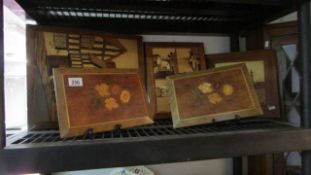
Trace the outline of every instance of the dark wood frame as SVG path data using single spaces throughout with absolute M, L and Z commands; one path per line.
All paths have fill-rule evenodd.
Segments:
M 266 96 L 266 103 L 261 105 L 264 112 L 264 116 L 267 117 L 276 118 L 280 118 L 280 108 L 279 93 L 278 86 L 277 65 L 276 54 L 274 51 L 270 50 L 256 50 L 258 51 L 238 52 L 231 53 L 225 54 L 221 54 L 207 55 L 207 59 L 208 65 L 213 68 L 215 64 L 220 63 L 231 62 L 256 61 L 260 60 L 264 61 L 265 71 L 265 81 L 264 85 Z M 268 106 L 275 106 L 276 110 L 268 110 Z
M 214 121 L 224 121 L 232 119 L 235 119 L 237 115 L 242 118 L 261 116 L 263 112 L 260 105 L 254 86 L 252 86 L 252 81 L 245 64 L 234 65 L 228 66 L 212 69 L 206 71 L 202 71 L 171 76 L 167 77 L 169 87 L 170 95 L 170 104 L 173 122 L 173 127 L 176 128 L 196 125 L 210 123 Z M 190 118 L 182 118 L 180 115 L 178 98 L 175 90 L 176 86 L 175 81 L 180 80 L 199 77 L 206 76 L 212 74 L 219 73 L 223 73 L 227 74 L 237 70 L 241 72 L 243 82 L 239 82 L 243 84 L 247 87 L 247 92 L 246 92 L 251 100 L 251 105 L 246 108 L 239 109 L 234 111 L 230 111 L 219 113 L 215 113 L 206 115 L 189 117 Z
M 55 32 L 66 33 L 79 34 L 98 35 L 104 37 L 109 37 L 127 39 L 132 39 L 137 41 L 138 58 L 139 70 L 140 74 L 144 79 L 144 69 L 143 48 L 142 37 L 133 35 L 128 35 L 107 33 L 103 32 L 84 29 L 72 28 L 52 26 L 44 26 L 40 25 L 36 26 L 30 25 L 26 25 L 27 51 L 27 62 L 28 60 L 27 69 L 27 93 L 28 97 L 33 97 L 34 93 L 38 87 L 35 86 L 37 76 L 43 76 L 41 75 L 36 75 L 38 72 L 37 62 L 36 60 L 40 55 L 36 52 L 36 48 L 44 46 L 38 46 L 37 37 L 39 32 Z M 37 112 L 37 105 L 38 103 L 42 104 L 42 102 L 47 103 L 49 102 L 42 100 L 38 102 L 32 98 L 28 98 L 28 126 L 31 128 L 53 128 L 57 127 L 57 123 L 54 120 L 58 117 L 53 117 L 51 112 L 48 106 L 48 112 Z M 51 94 L 50 97 L 43 97 L 46 98 L 53 98 Z M 49 82 L 42 82 L 43 84 L 47 84 Z M 43 87 L 48 85 L 42 85 Z M 52 112 L 56 114 L 56 111 Z
M 107 131 L 115 129 L 117 125 L 122 128 L 126 128 L 140 125 L 149 124 L 153 123 L 153 120 L 148 116 L 149 113 L 146 93 L 144 83 L 140 76 L 139 71 L 131 69 L 124 69 L 120 70 L 114 69 L 93 69 L 63 68 L 59 68 L 57 69 L 53 69 L 54 83 L 56 93 L 56 97 L 59 127 L 60 129 L 60 137 L 70 137 L 85 134 L 90 128 L 95 132 Z M 137 75 L 137 79 L 139 80 L 140 91 L 144 97 L 145 106 L 140 106 L 140 108 L 145 108 L 146 113 L 147 115 L 138 117 L 114 121 L 104 122 L 100 122 L 96 124 L 87 125 L 79 126 L 80 127 L 75 126 L 71 126 L 69 116 L 67 103 L 68 99 L 66 95 L 65 86 L 64 76 L 67 75 L 108 75 L 112 75 L 121 74 L 121 75 L 128 74 L 128 75 L 132 74 Z
M 247 33 L 246 38 L 246 46 L 247 50 L 251 50 L 270 49 L 274 49 L 277 45 L 284 44 L 289 44 L 294 42 L 297 43 L 298 41 L 298 36 L 299 34 L 298 29 L 298 25 L 297 21 L 291 21 L 293 22 L 288 22 L 272 24 L 269 24 L 256 30 L 250 31 Z
M 161 119 L 170 118 L 172 113 L 168 112 L 164 112 L 160 113 L 156 112 L 157 110 L 156 98 L 155 91 L 155 79 L 153 73 L 153 66 L 152 49 L 155 48 L 191 48 L 195 47 L 199 49 L 200 56 L 201 58 L 200 59 L 201 69 L 206 69 L 206 63 L 204 51 L 204 47 L 203 43 L 199 43 L 179 42 L 178 43 L 172 42 L 147 42 L 144 44 L 145 48 L 146 66 L 147 76 L 146 74 L 147 80 L 147 92 L 149 97 L 150 105 L 150 113 L 154 118 Z
M 264 48 L 268 48 L 272 49 L 279 45 L 295 43 L 298 43 L 298 39 L 299 35 L 298 30 L 298 25 L 296 21 L 292 22 L 290 22 L 275 24 L 271 24 L 266 26 L 264 30 L 264 36 L 265 42 L 269 42 L 269 44 Z

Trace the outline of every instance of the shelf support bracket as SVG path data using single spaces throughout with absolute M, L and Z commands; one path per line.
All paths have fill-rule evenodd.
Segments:
M 301 96 L 302 126 L 305 128 L 311 128 L 311 37 L 310 32 L 311 28 L 310 17 L 310 1 L 302 1 L 299 5 L 298 15 L 299 27 L 299 49 L 298 53 L 299 58 L 301 78 L 300 85 L 301 83 L 301 92 L 302 92 Z M 302 152 L 302 175 L 311 175 L 311 150 Z
M 6 137 L 5 128 L 5 120 L 4 101 L 4 33 L 3 29 L 4 25 L 3 16 L 3 0 L 0 0 L 1 4 L 0 11 L 0 49 L 0 150 L 5 147 L 6 143 L 5 142 Z

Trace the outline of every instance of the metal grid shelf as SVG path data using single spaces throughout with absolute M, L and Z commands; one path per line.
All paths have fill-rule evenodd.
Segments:
M 182 137 L 190 135 L 198 135 L 202 134 L 207 135 L 212 135 L 216 133 L 220 133 L 238 131 L 259 131 L 272 130 L 289 129 L 293 129 L 292 125 L 284 124 L 277 124 L 269 120 L 250 120 L 235 122 L 237 121 L 232 121 L 208 125 L 204 125 L 193 127 L 174 129 L 172 128 L 172 124 L 170 120 L 157 120 L 154 124 L 145 126 L 127 129 L 123 129 L 118 131 L 105 132 L 101 133 L 97 133 L 92 136 L 80 136 L 68 138 L 60 138 L 59 132 L 55 130 L 45 131 L 35 131 L 25 132 L 20 134 L 16 134 L 16 136 L 10 138 L 7 142 L 9 146 L 23 145 L 28 144 L 36 144 L 53 143 L 58 142 L 63 143 L 79 141 L 99 140 L 103 141 L 109 139 L 125 139 L 130 138 L 167 137 Z
M 12 173 L 49 172 L 101 168 L 108 167 L 138 165 L 154 164 L 207 159 L 274 152 L 282 152 L 286 151 L 311 149 L 311 130 L 294 127 L 288 124 L 271 120 L 255 119 L 248 119 L 246 120 L 225 122 L 178 129 L 173 129 L 170 121 L 166 120 L 158 121 L 151 125 L 109 132 L 98 133 L 91 137 L 83 136 L 61 139 L 58 132 L 53 130 L 47 131 L 32 131 L 21 133 L 8 137 L 6 147 L 0 151 L 0 174 Z
M 146 1 L 136 0 L 76 0 L 16 0 L 25 10 L 28 14 L 40 24 L 47 25 L 75 26 L 96 28 L 111 32 L 142 33 L 165 32 L 172 32 L 211 33 L 230 33 L 239 32 L 254 24 L 254 20 L 259 25 L 274 17 L 278 17 L 281 15 L 294 9 L 294 3 L 289 0 L 270 0 L 265 1 L 261 0 L 242 1 L 232 0 L 208 0 L 204 1 L 200 0 L 165 1 L 151 0 Z

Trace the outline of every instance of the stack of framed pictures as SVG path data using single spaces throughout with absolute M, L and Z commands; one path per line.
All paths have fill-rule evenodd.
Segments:
M 234 53 L 220 54 L 207 55 L 208 68 L 214 68 L 236 64 L 245 63 L 248 69 L 255 87 L 258 96 L 264 113 L 264 117 L 276 118 L 280 118 L 280 100 L 278 83 L 277 68 L 277 64 L 276 53 L 271 50 L 260 50 L 256 51 L 238 52 Z
M 260 115 L 263 109 L 264 116 L 271 117 L 280 117 L 280 111 L 275 53 L 271 51 L 256 51 L 241 53 L 218 54 L 205 56 L 203 43 L 148 42 L 143 45 L 142 38 L 138 36 L 123 35 L 60 27 L 27 26 L 27 55 L 28 63 L 27 70 L 28 98 L 28 104 L 29 128 L 45 126 L 40 124 L 53 121 L 59 124 L 62 137 L 66 137 L 80 135 L 91 129 L 95 132 L 112 130 L 116 126 L 129 127 L 152 123 L 154 119 L 168 119 L 173 116 L 174 127 L 180 127 L 225 120 L 232 119 L 237 115 L 245 117 Z M 246 65 L 233 65 L 242 63 Z M 145 61 L 143 56 L 145 50 Z
M 137 69 L 142 77 L 144 72 L 143 48 L 142 39 L 140 36 L 117 34 L 112 34 L 101 32 L 72 28 L 45 26 L 34 26 L 28 25 L 26 29 L 27 35 L 27 87 L 28 100 L 28 128 L 54 127 L 58 125 L 46 125 L 46 123 L 57 123 L 57 114 L 52 71 L 55 68 L 100 68 L 123 69 Z
M 206 64 L 204 52 L 204 48 L 203 43 L 145 43 L 145 49 L 147 68 L 147 83 L 148 93 L 150 100 L 150 110 L 155 119 L 171 118 L 170 102 L 168 95 L 168 85 L 166 77 L 177 74 L 180 74 L 188 72 L 193 72 L 206 69 Z

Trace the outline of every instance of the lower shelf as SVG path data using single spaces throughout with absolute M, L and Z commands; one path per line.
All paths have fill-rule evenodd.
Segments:
M 249 120 L 234 121 L 177 129 L 173 129 L 170 121 L 166 120 L 158 121 L 152 125 L 110 132 L 98 133 L 92 136 L 81 136 L 64 139 L 60 139 L 58 131 L 30 131 L 13 135 L 7 136 L 7 146 L 2 150 L 0 150 L 0 174 L 15 173 L 28 173 L 39 172 L 43 173 L 63 171 L 125 166 L 155 164 L 186 161 L 198 160 L 259 154 L 277 152 L 282 152 L 298 150 L 311 150 L 311 129 L 305 129 L 294 127 L 288 124 L 271 120 L 259 119 L 247 119 Z

